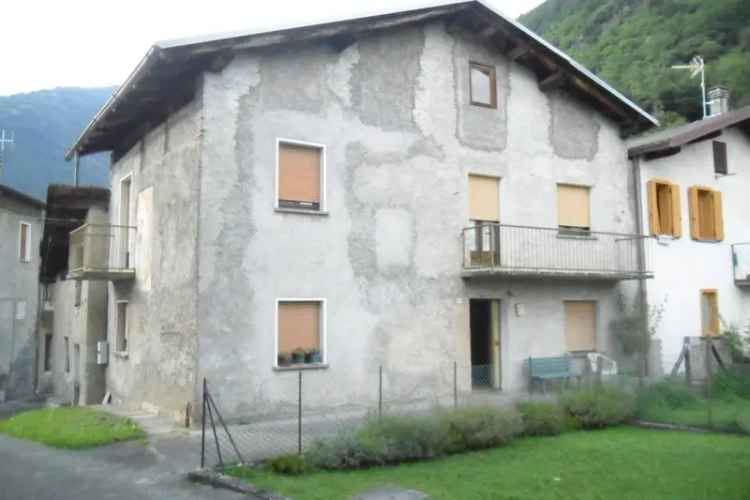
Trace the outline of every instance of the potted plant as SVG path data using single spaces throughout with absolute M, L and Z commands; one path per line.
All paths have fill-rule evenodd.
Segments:
M 306 350 L 305 355 L 305 363 L 321 363 L 322 359 L 320 350 L 317 348 L 311 348 Z
M 282 353 L 279 353 L 277 358 L 278 364 L 278 366 L 287 366 L 291 365 L 292 359 L 292 357 L 290 353 L 284 352 L 280 352 Z
M 292 363 L 295 364 L 301 364 L 305 363 L 305 350 L 301 348 L 296 348 L 292 353 Z

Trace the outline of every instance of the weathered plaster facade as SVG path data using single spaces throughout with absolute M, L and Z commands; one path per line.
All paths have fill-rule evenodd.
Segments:
M 18 399 L 31 396 L 33 392 L 34 376 L 34 363 L 36 350 L 35 333 L 37 324 L 39 295 L 38 278 L 40 261 L 39 246 L 44 209 L 42 202 L 30 203 L 0 189 L 0 402 L 6 399 Z M 30 224 L 30 261 L 22 262 L 19 257 L 20 223 Z
M 139 234 L 146 223 L 152 238 L 141 238 L 136 253 L 151 255 L 146 261 L 139 260 L 135 283 L 110 286 L 109 342 L 113 342 L 113 304 L 121 299 L 129 302 L 129 353 L 111 357 L 106 381 L 116 403 L 160 408 L 179 417 L 190 402 L 195 410 L 202 378 L 206 377 L 230 415 L 246 414 L 288 401 L 297 382 L 293 375 L 275 369 L 275 303 L 279 297 L 326 298 L 325 367 L 307 372 L 306 383 L 322 405 L 374 399 L 379 364 L 393 376 L 393 390 L 431 392 L 448 377 L 447 365 L 469 366 L 469 299 L 500 299 L 502 389 L 512 392 L 526 388 L 523 362 L 529 357 L 564 354 L 564 300 L 598 300 L 597 331 L 599 352 L 615 350 L 606 332 L 618 291 L 633 289 L 610 282 L 541 280 L 462 280 L 461 229 L 468 225 L 468 174 L 482 174 L 500 177 L 500 219 L 505 223 L 557 228 L 557 183 L 591 186 L 591 230 L 637 233 L 633 184 L 619 127 L 589 106 L 560 91 L 542 93 L 535 76 L 468 32 L 447 30 L 442 20 L 369 34 L 341 50 L 320 42 L 239 52 L 221 72 L 203 74 L 197 97 L 112 164 L 112 223 L 117 224 L 120 178 L 133 175 Z M 325 212 L 317 214 L 275 210 L 277 138 L 325 144 Z M 470 60 L 496 66 L 498 110 L 468 105 L 468 70 Z M 143 209 L 142 195 L 151 188 L 152 209 Z

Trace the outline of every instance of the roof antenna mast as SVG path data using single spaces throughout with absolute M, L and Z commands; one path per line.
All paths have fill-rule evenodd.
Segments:
M 2 129 L 0 132 L 0 183 L 2 183 L 2 178 L 4 163 L 4 155 L 6 148 L 6 144 L 9 150 L 14 144 L 14 134 L 12 131 L 8 134 L 6 134 L 6 130 Z
M 705 120 L 707 116 L 705 76 L 705 66 L 703 58 L 699 55 L 696 55 L 688 65 L 673 65 L 671 69 L 689 70 L 691 73 L 690 77 L 691 79 L 700 74 L 701 76 L 701 82 L 702 116 Z

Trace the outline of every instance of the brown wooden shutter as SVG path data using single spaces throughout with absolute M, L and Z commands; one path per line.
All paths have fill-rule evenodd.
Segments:
M 280 143 L 279 148 L 279 200 L 319 204 L 320 200 L 321 176 L 321 152 L 319 148 L 290 144 Z
M 297 349 L 320 349 L 320 302 L 312 301 L 308 302 L 280 302 L 278 309 L 278 352 L 290 354 Z
M 497 178 L 484 176 L 473 175 L 469 175 L 469 203 L 470 219 L 477 221 L 484 221 L 499 222 L 499 193 L 498 189 L 499 183 Z
M 566 185 L 558 185 L 559 223 L 560 226 L 571 227 L 590 228 L 589 187 Z
M 701 303 L 702 331 L 702 335 L 707 336 L 717 336 L 720 332 L 720 317 L 718 301 L 718 292 L 714 289 L 701 290 Z
M 676 238 L 680 238 L 682 235 L 682 224 L 681 199 L 679 186 L 675 184 L 671 184 L 670 187 L 672 207 L 672 215 L 673 219 L 672 228 L 672 235 Z
M 722 193 L 718 191 L 712 191 L 713 201 L 713 216 L 714 236 L 716 240 L 721 241 L 724 239 L 724 229 L 723 210 Z
M 727 146 L 725 142 L 717 141 L 713 141 L 714 170 L 716 174 L 721 174 L 725 175 L 728 173 L 727 150 Z
M 565 325 L 566 347 L 568 351 L 591 351 L 596 350 L 596 303 L 592 301 L 570 301 L 565 303 L 565 311 L 566 321 Z
M 651 235 L 656 235 L 660 234 L 661 228 L 660 228 L 658 208 L 657 193 L 657 181 L 651 180 L 647 183 L 648 206 L 649 214 L 649 226 Z
M 20 227 L 19 255 L 20 260 L 25 261 L 29 260 L 29 256 L 27 254 L 28 227 L 29 226 L 25 224 L 21 224 Z
M 690 227 L 691 239 L 700 240 L 701 236 L 699 216 L 698 189 L 697 187 L 688 187 L 688 194 L 689 212 L 690 220 Z

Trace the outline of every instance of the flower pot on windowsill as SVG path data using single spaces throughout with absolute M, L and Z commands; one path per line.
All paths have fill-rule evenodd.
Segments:
M 298 350 L 293 351 L 291 356 L 291 360 L 292 364 L 296 365 L 299 364 L 304 364 L 305 362 L 305 351 L 301 349 L 296 349 Z
M 287 353 L 279 353 L 278 357 L 277 358 L 278 366 L 283 367 L 290 366 L 292 363 L 292 358 L 291 354 Z
M 316 349 L 311 349 L 305 352 L 305 363 L 310 364 L 322 363 L 322 358 L 320 350 Z

